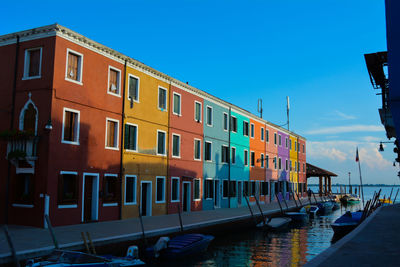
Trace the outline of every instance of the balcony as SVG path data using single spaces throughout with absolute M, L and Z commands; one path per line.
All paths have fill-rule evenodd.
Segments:
M 35 167 L 35 162 L 37 159 L 37 145 L 39 140 L 39 136 L 15 136 L 8 138 L 6 158 L 16 167 L 16 173 L 34 173 Z

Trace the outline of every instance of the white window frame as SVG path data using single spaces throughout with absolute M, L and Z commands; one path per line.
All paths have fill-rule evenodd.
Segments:
M 198 101 L 195 100 L 194 103 L 195 101 L 194 108 L 194 120 L 199 123 L 203 122 L 202 121 L 202 103 Z M 199 104 L 200 106 L 200 117 L 198 121 L 196 118 L 196 104 Z
M 277 146 L 278 142 L 278 137 L 276 132 L 274 132 L 274 145 Z
M 155 199 L 155 203 L 159 204 L 160 203 L 165 203 L 166 201 L 166 193 L 165 195 L 166 187 L 166 177 L 164 176 L 156 176 L 156 183 L 155 188 L 156 186 Z M 157 200 L 158 190 L 158 186 L 157 179 L 162 179 L 163 181 L 163 185 L 162 200 L 160 201 Z
M 221 164 L 229 164 L 230 159 L 230 155 L 229 146 L 222 144 L 221 147 Z M 223 147 L 227 148 L 228 153 L 227 158 L 227 162 L 223 162 L 222 159 L 222 151 L 223 153 L 222 148 Z
M 243 152 L 244 154 L 244 163 L 243 161 L 244 165 L 245 166 L 249 166 L 249 154 L 247 149 L 242 150 L 245 152 Z M 247 153 L 247 157 L 246 155 Z
M 282 146 L 282 135 L 279 134 L 278 137 L 278 142 L 279 146 Z
M 193 201 L 201 201 L 202 197 L 202 193 L 201 195 L 202 190 L 200 189 L 202 189 L 202 185 L 201 180 L 200 178 L 195 178 L 193 184 Z M 199 183 L 199 198 L 196 199 L 195 196 L 195 182 L 198 181 Z
M 80 111 L 64 107 L 63 110 L 63 119 L 62 132 L 61 143 L 76 145 L 80 145 L 79 140 L 80 134 Z M 78 114 L 76 130 L 76 140 L 78 141 L 70 141 L 64 140 L 64 131 L 65 119 L 65 115 L 66 111 L 76 113 Z
M 125 175 L 124 197 L 124 205 L 136 205 L 137 203 L 137 176 L 135 175 Z M 127 178 L 134 178 L 134 185 L 133 189 L 135 193 L 135 199 L 134 197 L 133 202 L 128 202 L 126 201 L 127 183 Z
M 264 155 L 262 152 L 260 155 L 261 162 L 261 166 L 260 164 L 261 168 L 265 168 L 264 159 L 265 161 Z
M 265 140 L 265 136 L 264 127 L 259 128 L 261 129 L 261 132 L 260 137 L 261 141 L 264 141 Z
M 167 136 L 166 131 L 161 130 L 157 129 L 156 140 L 156 154 L 160 156 L 166 156 L 166 152 L 167 140 Z M 158 153 L 158 133 L 160 132 L 164 133 L 164 154 L 162 154 Z
M 113 95 L 114 96 L 121 97 L 121 70 L 115 67 L 109 65 L 108 68 L 108 73 L 107 90 L 107 94 Z M 118 72 L 117 79 L 117 94 L 109 91 L 109 89 L 110 83 L 109 85 L 110 79 L 110 74 L 111 70 Z
M 206 125 L 210 127 L 213 127 L 213 107 L 208 105 L 206 107 Z M 208 112 L 209 108 L 211 111 L 211 124 L 209 124 L 208 117 Z
M 209 198 L 205 198 L 205 200 L 213 200 L 215 197 L 215 192 L 214 179 L 212 178 L 206 178 L 204 181 L 204 185 L 208 179 L 208 181 L 211 181 L 212 185 L 212 190 L 213 194 L 212 195 L 213 197 L 211 198 L 207 197 Z M 206 188 L 206 184 L 204 187 Z M 204 195 L 205 197 L 205 194 Z
M 274 168 L 275 170 L 279 169 L 276 167 L 278 167 L 278 163 L 277 160 L 278 162 L 276 155 L 274 158 Z
M 254 139 L 255 135 L 255 127 L 254 123 L 250 123 L 250 137 Z
M 287 171 L 289 169 L 288 160 L 287 158 L 285 161 L 285 170 Z
M 193 157 L 195 161 L 201 161 L 201 157 L 202 153 L 201 154 L 202 140 L 200 139 L 194 138 L 194 144 Z M 196 146 L 196 142 L 197 140 L 200 144 L 199 149 L 199 153 L 200 157 L 198 158 L 196 158 L 196 154 L 195 152 Z
M 221 198 L 224 199 L 228 199 L 229 197 L 230 190 L 229 189 L 230 186 L 229 181 L 228 179 L 223 179 L 221 180 L 222 184 L 222 191 Z M 224 196 L 223 192 L 224 194 L 224 188 L 223 186 L 225 180 L 227 183 L 227 195 L 225 198 Z
M 180 178 L 178 177 L 171 177 L 171 202 L 173 203 L 180 202 Z M 172 194 L 173 184 L 173 180 L 177 180 L 178 181 L 177 186 L 178 184 L 177 193 L 177 200 L 172 200 Z
M 157 107 L 160 111 L 167 112 L 168 108 L 168 90 L 166 88 L 159 86 L 158 85 L 157 98 Z M 159 106 L 160 98 L 159 100 L 160 95 L 159 92 L 160 90 L 164 90 L 165 92 L 165 107 L 166 105 L 165 109 L 164 109 Z
M 138 142 L 139 128 L 137 124 L 129 123 L 127 122 L 124 124 L 136 127 L 136 141 L 135 148 L 137 149 L 133 150 L 129 149 L 125 149 L 125 151 L 130 152 L 137 152 L 138 150 Z M 124 132 L 124 137 L 126 133 Z M 125 127 L 124 126 L 124 131 L 125 131 Z
M 265 131 L 265 139 L 268 144 L 270 139 L 269 137 L 270 137 L 269 133 L 269 129 L 265 129 L 266 133 Z M 268 135 L 268 140 L 267 138 Z
M 127 97 L 128 101 L 131 101 L 131 97 L 129 95 L 130 78 L 131 77 L 135 78 L 136 80 L 137 78 L 137 100 L 133 99 L 132 100 L 133 102 L 140 103 L 140 79 L 139 77 L 134 75 L 130 73 L 128 74 L 128 78 Z
M 178 92 L 173 92 L 172 102 L 173 108 L 172 107 L 173 114 L 178 116 L 182 116 L 182 98 L 181 94 L 177 93 Z M 175 110 L 175 106 L 174 97 L 175 95 L 179 96 L 179 113 L 176 113 Z
M 234 165 L 236 164 L 236 151 L 236 147 L 231 146 L 231 151 L 230 156 L 231 164 Z M 233 151 L 234 149 L 235 153 L 232 153 L 232 149 Z M 233 158 L 233 154 L 235 154 L 234 156 Z M 233 159 L 235 160 L 232 160 Z
M 285 148 L 288 148 L 288 139 L 289 138 L 285 137 Z
M 297 141 L 295 141 L 294 150 L 297 151 Z
M 106 127 L 105 136 L 105 149 L 115 150 L 119 150 L 119 120 L 114 119 L 112 118 L 106 117 L 106 124 L 105 129 Z M 108 129 L 107 124 L 108 121 L 112 121 L 117 123 L 116 128 L 117 129 L 116 134 L 116 147 L 108 147 L 107 144 Z
M 238 123 L 237 117 L 232 115 L 231 116 L 231 117 L 236 119 L 236 129 L 235 130 L 233 129 L 232 128 L 231 126 L 231 132 L 236 133 L 237 133 Z M 231 123 L 231 120 L 228 122 Z
M 118 202 L 106 202 L 108 203 L 103 203 L 103 205 L 101 206 L 106 207 L 118 206 Z M 115 177 L 113 178 L 118 179 L 118 175 L 116 174 L 105 173 L 103 177 L 104 180 L 106 176 L 107 177 Z
M 223 112 L 223 121 L 222 119 L 223 126 L 223 130 L 227 132 L 229 131 L 229 127 L 230 121 L 228 114 L 229 113 Z M 224 121 L 226 115 L 227 123 L 227 129 L 225 129 L 225 125 Z
M 243 136 L 245 136 L 249 137 L 249 133 L 248 131 L 247 133 L 246 135 L 244 131 L 245 129 L 245 124 L 249 125 L 247 127 L 247 128 L 249 132 L 251 130 L 249 129 L 250 127 L 249 122 L 245 121 L 243 121 Z
M 180 147 L 181 149 L 181 135 L 179 134 L 173 133 L 172 135 L 172 139 L 171 156 L 174 158 L 181 158 Z M 173 152 L 174 154 L 174 136 L 177 136 L 178 138 L 178 155 L 174 155 Z
M 251 167 L 255 167 L 256 163 L 255 152 L 254 151 L 250 151 L 250 165 Z M 254 156 L 254 165 L 252 162 L 252 153 Z
M 25 49 L 24 68 L 24 72 L 22 80 L 26 80 L 35 79 L 41 78 L 42 71 L 41 73 L 42 65 L 42 55 L 43 47 L 33 47 L 35 48 L 31 48 Z M 29 76 L 29 70 L 30 60 L 30 56 L 28 59 L 28 55 L 30 51 L 34 51 L 35 50 L 40 50 L 40 54 L 39 71 L 39 75 L 35 76 Z
M 281 170 L 282 170 L 282 158 L 280 157 L 278 157 L 278 169 Z
M 269 166 L 269 155 L 267 154 L 263 155 L 265 156 L 265 160 L 266 162 L 265 167 L 266 169 L 270 169 Z
M 209 143 L 210 143 L 210 160 L 205 160 L 206 159 L 206 155 L 204 155 L 204 160 L 204 161 L 208 162 L 212 162 L 212 142 L 210 141 L 204 141 L 204 144 Z M 204 149 L 204 152 L 206 152 L 206 149 Z
M 59 204 L 61 205 L 57 205 L 57 208 L 61 209 L 68 208 L 77 208 L 78 206 L 78 204 Z M 74 175 L 78 176 L 77 178 L 77 182 L 79 185 L 79 180 L 78 172 L 72 171 L 60 171 L 60 175 L 67 174 Z M 79 197 L 79 187 L 78 190 L 77 194 Z M 13 205 L 15 205 L 14 203 Z M 78 200 L 79 202 L 79 199 Z M 32 206 L 33 208 L 33 205 Z
M 82 54 L 71 49 L 67 48 L 66 59 L 65 76 L 65 80 L 81 85 L 83 85 L 82 79 L 83 75 L 83 54 Z M 68 69 L 68 57 L 70 52 L 75 55 L 80 56 L 80 61 L 78 65 L 79 80 L 78 81 L 68 78 L 68 73 L 67 75 Z

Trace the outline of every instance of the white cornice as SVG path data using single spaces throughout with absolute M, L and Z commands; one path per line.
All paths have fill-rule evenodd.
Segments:
M 199 97 L 207 99 L 209 101 L 222 106 L 226 108 L 230 108 L 240 114 L 267 125 L 275 129 L 304 140 L 307 140 L 305 138 L 293 132 L 287 130 L 266 120 L 262 119 L 246 110 L 223 100 L 201 90 L 180 81 L 154 69 L 134 59 L 90 39 L 59 24 L 54 24 L 45 26 L 0 36 L 0 46 L 3 46 L 15 43 L 18 35 L 20 38 L 20 42 L 30 41 L 31 40 L 57 36 L 65 39 L 88 49 L 111 59 L 122 64 L 124 64 L 126 60 L 128 66 L 134 69 L 144 73 L 152 77 L 174 86 Z

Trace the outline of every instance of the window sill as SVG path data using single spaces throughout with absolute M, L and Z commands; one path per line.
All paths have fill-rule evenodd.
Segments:
M 158 107 L 158 109 L 162 112 L 167 112 L 169 110 Z
M 136 153 L 139 151 L 135 150 L 125 149 L 124 148 L 125 152 Z
M 82 85 L 84 84 L 80 81 L 75 80 L 67 78 L 66 76 L 65 79 L 65 80 L 76 84 L 84 86 Z
M 25 76 L 21 79 L 23 80 L 26 80 L 39 79 L 41 78 L 41 75 L 37 76 Z
M 106 145 L 105 149 L 118 151 L 119 149 L 119 147 L 107 147 Z
M 71 205 L 67 204 L 60 204 L 62 205 L 58 205 L 59 210 L 60 209 L 71 208 L 76 208 L 78 207 L 77 204 L 69 204 Z
M 107 90 L 107 94 L 112 95 L 117 97 L 121 97 L 120 93 L 114 93 Z
M 194 162 L 195 161 L 201 162 L 201 158 L 198 159 L 194 158 Z
M 103 203 L 103 207 L 109 207 L 118 206 L 118 203 Z
M 180 159 L 181 157 L 180 156 L 176 156 L 172 155 L 171 157 L 173 158 Z
M 133 99 L 132 102 L 140 104 L 139 103 L 141 102 L 138 100 Z M 128 104 L 131 100 L 131 97 L 128 96 L 127 98 L 128 100 Z
M 166 202 L 165 200 L 161 201 L 155 201 L 156 204 L 162 204 Z
M 171 203 L 176 203 L 180 202 L 179 198 L 178 200 L 171 200 Z
M 192 200 L 196 202 L 202 201 L 201 200 L 201 198 L 197 199 Z
M 61 143 L 66 144 L 74 145 L 78 145 L 79 147 L 80 143 L 78 142 L 63 140 L 61 140 Z
M 34 208 L 34 205 L 32 204 L 12 204 L 12 207 L 25 208 Z
M 125 201 L 124 206 L 130 206 L 137 205 L 137 203 L 135 202 L 126 202 Z

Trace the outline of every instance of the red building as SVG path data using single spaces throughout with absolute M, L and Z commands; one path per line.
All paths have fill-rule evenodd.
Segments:
M 196 95 L 180 88 L 171 85 L 170 96 L 170 110 L 169 123 L 170 143 L 167 195 L 167 209 L 168 213 L 177 213 L 179 204 L 183 212 L 202 210 L 202 196 L 203 158 L 203 99 Z
M 59 25 L 56 24 L 35 29 L 2 36 L 0 38 L 0 83 L 2 87 L 0 91 L 1 120 L 0 133 L 2 138 L 0 145 L 0 155 L 8 155 L 8 160 L 0 156 L 0 195 L 4 197 L 0 203 L 0 223 L 44 226 L 44 215 L 48 214 L 53 225 L 64 225 L 90 221 L 100 221 L 120 218 L 120 177 L 121 161 L 120 152 L 122 112 L 122 98 L 124 65 L 119 55 L 109 49 Z

